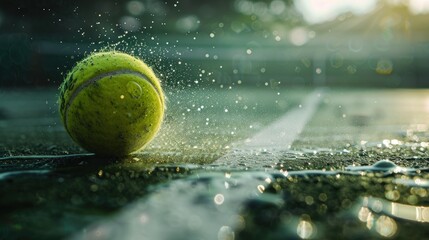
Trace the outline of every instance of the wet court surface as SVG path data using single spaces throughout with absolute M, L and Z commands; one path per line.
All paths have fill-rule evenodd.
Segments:
M 386 238 L 402 238 L 421 239 L 428 235 L 429 207 L 428 198 L 429 178 L 428 153 L 429 91 L 400 89 L 290 89 L 269 87 L 264 88 L 200 89 L 166 89 L 168 100 L 167 114 L 161 132 L 145 151 L 123 159 L 107 159 L 89 154 L 75 145 L 69 138 L 57 116 L 56 90 L 14 91 L 0 93 L 0 182 L 0 239 L 56 239 L 61 238 L 90 239 L 322 239 L 346 238 L 357 239 Z

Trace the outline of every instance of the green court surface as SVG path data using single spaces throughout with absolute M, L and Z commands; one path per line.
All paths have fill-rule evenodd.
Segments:
M 168 100 L 167 114 L 160 133 L 147 149 L 126 158 L 112 159 L 95 156 L 76 146 L 67 135 L 57 115 L 56 89 L 1 91 L 0 148 L 0 239 L 119 239 L 262 239 L 405 238 L 417 239 L 427 236 L 429 180 L 428 154 L 429 90 L 389 89 L 317 89 L 276 87 L 268 86 L 257 88 L 237 86 L 233 88 L 166 89 Z M 263 136 L 257 145 L 250 145 L 256 136 Z M 277 130 L 283 123 L 286 134 Z M 297 134 L 287 131 L 292 128 Z
M 341 0 L 228 0 L 206 1 L 176 0 L 73 1 L 45 0 L 41 1 L 0 1 L 0 240 L 43 239 L 179 240 L 376 239 L 427 239 L 429 235 L 429 69 L 429 0 Z M 74 143 L 62 124 L 58 111 L 58 87 L 73 67 L 90 54 L 107 51 L 125 52 L 144 61 L 160 80 L 166 97 L 165 117 L 159 133 L 144 149 L 125 157 L 106 157 L 88 152 Z M 130 72 L 121 68 L 116 73 Z M 134 115 L 127 110 L 127 119 Z

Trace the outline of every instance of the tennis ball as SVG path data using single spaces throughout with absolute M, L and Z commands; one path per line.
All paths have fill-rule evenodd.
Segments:
M 163 118 L 165 106 L 164 95 L 159 81 L 152 69 L 139 59 L 124 53 L 116 51 L 94 53 L 78 63 L 67 75 L 59 90 L 59 109 L 62 121 L 68 133 L 75 142 L 88 151 L 101 155 L 116 156 L 124 156 L 141 149 L 153 139 L 160 128 Z

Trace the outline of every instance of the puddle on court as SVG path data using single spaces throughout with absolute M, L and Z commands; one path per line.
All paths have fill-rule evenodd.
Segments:
M 384 238 L 420 238 L 429 232 L 425 224 L 429 221 L 428 184 L 429 174 L 428 170 L 422 170 L 403 168 L 389 161 L 383 160 L 365 169 L 351 166 L 348 171 L 332 171 L 312 170 L 283 172 L 239 171 L 218 171 L 213 167 L 208 170 L 195 168 L 193 174 L 157 188 L 148 197 L 129 206 L 119 215 L 110 220 L 92 226 L 75 239 L 114 239 L 121 237 L 128 239 L 142 238 L 147 239 L 330 239 L 346 238 L 361 239 L 386 237 Z
M 348 146 L 342 150 L 318 149 L 291 150 L 279 153 L 277 159 L 273 158 L 276 152 L 262 151 L 258 154 L 272 162 L 258 169 L 239 162 L 237 166 L 209 165 L 176 165 L 149 163 L 144 160 L 144 155 L 131 157 L 120 162 L 113 160 L 107 164 L 100 164 L 100 159 L 91 154 L 51 158 L 47 156 L 28 158 L 23 157 L 2 159 L 1 187 L 1 237 L 24 238 L 30 233 L 36 239 L 55 239 L 71 236 L 76 239 L 232 239 L 265 239 L 406 238 L 418 239 L 428 234 L 427 223 L 429 219 L 429 170 L 424 155 L 416 155 L 420 150 L 410 142 L 399 142 L 395 145 L 403 150 L 397 150 L 386 140 L 379 143 L 365 143 L 365 154 L 361 153 L 362 145 Z M 392 153 L 405 154 L 410 158 L 395 159 Z M 9 168 L 6 161 L 14 161 L 13 168 Z M 390 161 L 379 156 L 391 156 Z M 41 231 L 49 226 L 50 231 Z
M 71 236 L 76 239 L 239 239 L 275 239 L 394 238 L 421 238 L 429 233 L 426 226 L 429 219 L 429 164 L 427 160 L 427 135 L 413 132 L 396 139 L 385 139 L 379 142 L 363 141 L 352 145 L 345 142 L 343 148 L 293 148 L 286 150 L 261 149 L 252 151 L 234 164 L 225 165 L 221 164 L 179 165 L 157 162 L 163 158 L 182 158 L 178 152 L 165 152 L 164 156 L 148 153 L 133 156 L 120 161 L 113 159 L 102 159 L 92 154 L 83 154 L 56 156 L 38 156 L 6 157 L 1 159 L 0 187 L 0 229 L 1 237 L 16 239 L 31 236 L 36 239 L 57 239 Z M 261 165 L 258 159 L 264 159 L 266 163 Z

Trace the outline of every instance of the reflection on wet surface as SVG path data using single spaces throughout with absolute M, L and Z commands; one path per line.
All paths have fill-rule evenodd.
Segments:
M 375 91 L 364 94 L 350 91 L 328 92 L 315 116 L 289 148 L 253 148 L 249 150 L 237 150 L 232 143 L 251 136 L 269 123 L 269 119 L 279 115 L 278 111 L 265 112 L 257 110 L 247 111 L 237 120 L 230 114 L 240 112 L 241 105 L 237 108 L 228 107 L 220 100 L 214 107 L 219 114 L 198 110 L 203 104 L 185 106 L 172 115 L 160 136 L 147 151 L 122 159 L 104 159 L 91 154 L 70 154 L 64 150 L 73 151 L 58 130 L 39 135 L 49 124 L 41 123 L 28 132 L 27 122 L 23 119 L 12 121 L 3 120 L 0 124 L 3 129 L 13 128 L 17 135 L 7 135 L 10 139 L 2 143 L 5 150 L 9 144 L 23 143 L 9 153 L 5 152 L 0 160 L 1 183 L 0 194 L 0 233 L 7 238 L 26 238 L 29 232 L 34 239 L 55 239 L 70 236 L 80 239 L 146 238 L 151 239 L 275 239 L 398 238 L 421 238 L 429 233 L 426 229 L 429 186 L 428 143 L 426 101 L 427 91 Z M 236 91 L 225 94 L 225 102 L 236 99 L 235 94 L 248 98 L 246 106 L 252 106 L 249 92 Z M 237 155 L 236 161 L 219 164 L 212 162 L 227 152 Z M 47 141 L 27 151 L 26 142 L 40 135 Z M 397 106 L 392 111 L 377 110 L 388 103 Z M 61 155 L 54 156 L 42 155 L 53 143 L 57 145 L 48 151 Z M 204 100 L 204 92 L 190 94 Z M 184 99 L 175 98 L 175 107 L 183 103 Z M 355 101 L 363 94 L 366 99 L 363 103 Z M 301 98 L 297 97 L 292 106 L 298 106 Z M 395 100 L 398 95 L 403 95 L 406 101 Z M 269 91 L 260 92 L 261 96 L 271 95 Z M 51 231 L 40 231 L 47 227 L 51 227 Z M 251 120 L 244 125 L 242 119 Z M 264 115 L 264 120 L 254 115 Z
M 385 165 L 390 166 L 383 170 L 335 171 L 318 171 L 312 170 L 290 171 L 286 174 L 277 172 L 227 171 L 212 166 L 210 173 L 201 168 L 193 168 L 190 175 L 152 190 L 150 195 L 125 208 L 119 216 L 92 226 L 84 233 L 77 235 L 75 239 L 113 239 L 118 236 L 131 240 L 137 236 L 152 239 L 198 239 L 202 237 L 213 239 L 315 239 L 396 237 L 398 238 L 423 236 L 429 232 L 423 223 L 428 221 L 427 186 L 415 184 L 424 181 L 429 177 L 427 172 L 391 172 L 392 163 L 387 164 L 384 160 L 371 166 L 375 168 Z

